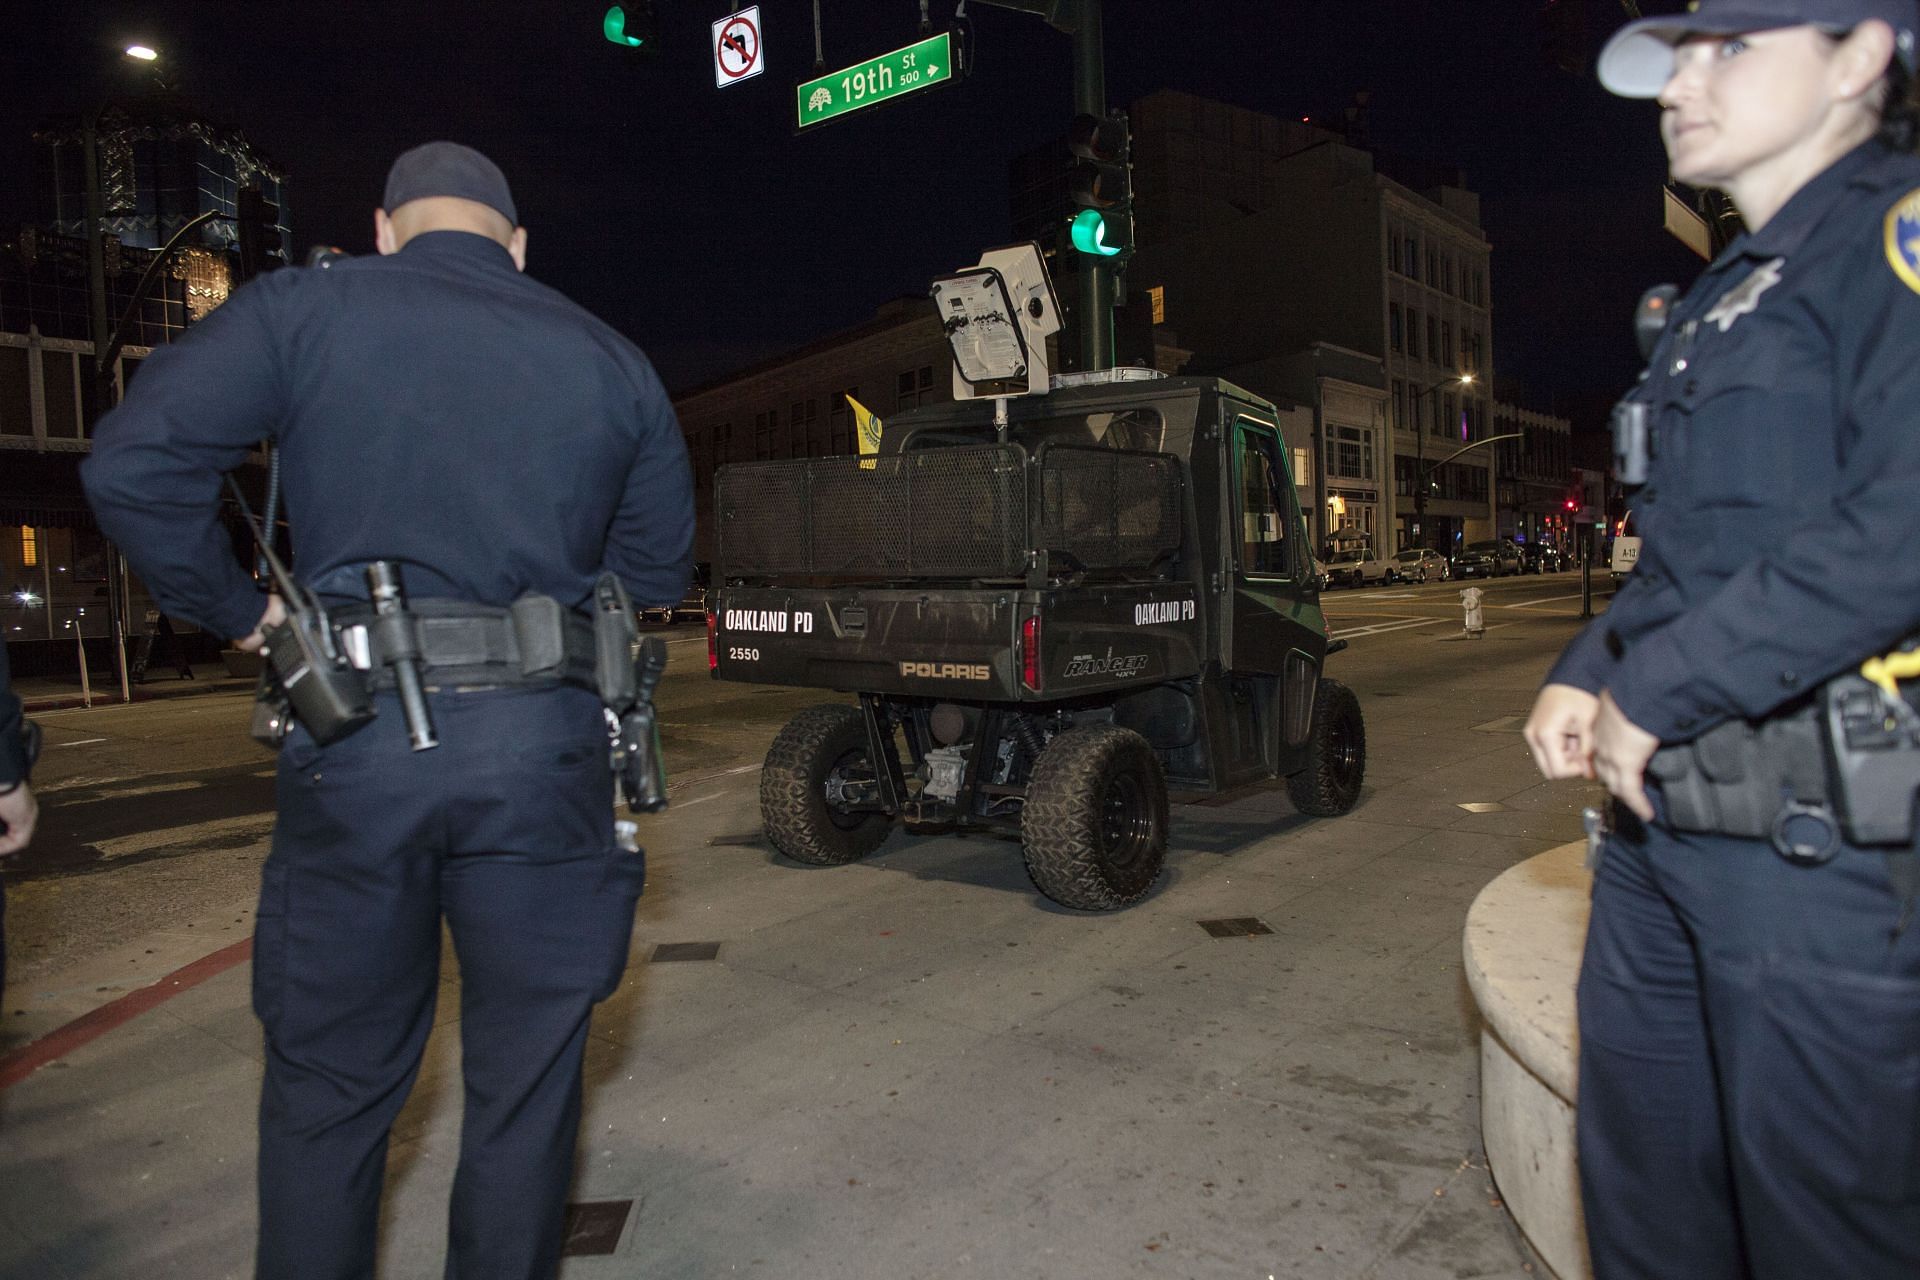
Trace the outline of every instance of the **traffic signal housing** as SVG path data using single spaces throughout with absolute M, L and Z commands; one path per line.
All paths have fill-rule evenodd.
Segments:
M 632 0 L 628 3 L 612 5 L 603 16 L 603 34 L 610 43 L 649 52 L 657 46 L 657 31 L 651 0 Z
M 1133 248 L 1132 187 L 1129 120 L 1123 112 L 1116 112 L 1101 118 L 1087 113 L 1075 117 L 1068 132 L 1068 146 L 1074 160 L 1069 176 L 1069 193 L 1076 210 L 1069 227 L 1069 240 L 1076 252 L 1100 258 L 1113 258 L 1127 253 Z

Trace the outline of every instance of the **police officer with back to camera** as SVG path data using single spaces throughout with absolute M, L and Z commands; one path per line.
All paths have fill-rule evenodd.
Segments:
M 11 690 L 9 664 L 4 642 L 0 642 L 0 860 L 22 852 L 31 839 L 37 821 L 37 804 L 27 781 L 38 747 L 38 732 L 23 718 L 20 700 Z M 4 990 L 5 960 L 4 921 L 4 880 L 0 880 L 0 990 Z
M 457 951 L 465 1107 L 450 1215 L 447 1276 L 536 1277 L 555 1272 L 581 1102 L 582 1058 L 591 1006 L 612 992 L 626 963 L 644 863 L 615 840 L 603 668 L 631 664 L 631 603 L 670 605 L 685 590 L 692 523 L 690 475 L 675 414 L 650 364 L 628 341 L 553 290 L 523 276 L 527 237 L 500 169 L 469 147 L 434 141 L 395 161 L 374 226 L 380 255 L 260 277 L 148 363 L 126 402 L 102 422 L 83 477 L 98 516 L 163 608 L 265 651 L 293 706 L 277 774 L 278 819 L 263 879 L 254 950 L 254 1008 L 265 1029 L 266 1067 L 260 1111 L 258 1273 L 266 1278 L 371 1276 L 388 1130 L 412 1086 L 434 1016 L 442 919 Z M 220 523 L 221 479 L 264 437 L 278 445 L 301 576 L 263 604 Z M 610 649 L 591 620 L 618 602 L 627 630 Z
M 1620 96 L 1658 99 L 1673 179 L 1728 194 L 1748 228 L 1685 293 L 1648 295 L 1649 372 L 1615 413 L 1616 468 L 1637 493 L 1643 556 L 1606 611 L 1570 645 L 1539 694 L 1525 737 L 1548 777 L 1598 776 L 1614 798 L 1615 831 L 1600 846 L 1580 989 L 1579 1156 L 1592 1257 L 1598 1276 L 1887 1280 L 1920 1276 L 1920 964 L 1914 802 L 1920 779 L 1920 720 L 1914 709 L 1920 628 L 1920 158 L 1914 157 L 1916 0 L 1702 0 L 1685 13 L 1630 23 L 1601 53 L 1600 80 Z

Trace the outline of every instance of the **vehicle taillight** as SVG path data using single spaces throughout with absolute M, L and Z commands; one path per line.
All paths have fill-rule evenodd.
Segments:
M 1022 681 L 1026 687 L 1037 692 L 1041 687 L 1040 653 L 1041 645 L 1041 620 L 1038 614 L 1027 617 L 1023 622 L 1021 638 L 1022 670 Z
M 709 670 L 717 670 L 718 660 L 717 629 L 717 617 L 715 612 L 709 611 L 705 614 L 708 642 Z

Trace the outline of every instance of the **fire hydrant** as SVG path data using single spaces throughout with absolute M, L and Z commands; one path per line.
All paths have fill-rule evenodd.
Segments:
M 1484 636 L 1485 626 L 1482 610 L 1483 590 L 1477 587 L 1470 587 L 1459 592 L 1464 611 L 1464 634 L 1478 639 Z

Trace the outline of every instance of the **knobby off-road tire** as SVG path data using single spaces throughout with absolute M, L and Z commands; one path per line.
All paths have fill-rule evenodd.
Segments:
M 1286 779 L 1290 798 L 1297 811 L 1312 816 L 1340 816 L 1350 811 L 1358 800 L 1365 773 L 1366 751 L 1364 722 L 1359 702 L 1351 690 L 1337 681 L 1322 678 L 1317 685 L 1305 769 Z
M 767 755 L 760 779 L 760 806 L 765 830 L 778 851 L 801 863 L 820 866 L 853 863 L 878 847 L 889 835 L 893 819 L 881 812 L 840 810 L 827 801 L 827 781 L 837 770 L 868 778 L 875 775 L 861 710 L 843 705 L 821 705 L 802 710 L 777 735 Z
M 1053 738 L 1034 765 L 1021 818 L 1026 866 L 1035 885 L 1047 897 L 1064 906 L 1085 910 L 1110 910 L 1137 902 L 1148 893 L 1163 867 L 1167 843 L 1168 807 L 1164 770 L 1146 740 L 1136 732 L 1112 726 L 1094 726 L 1067 731 Z

